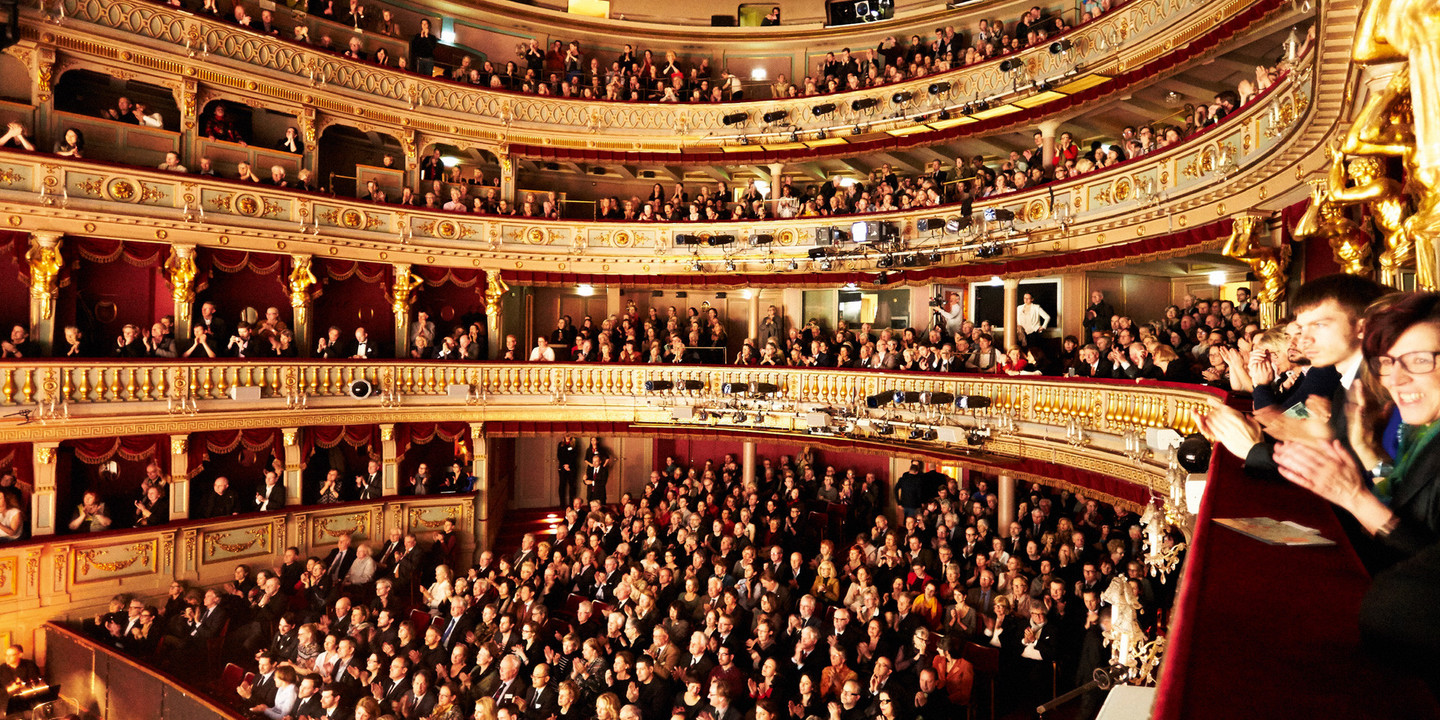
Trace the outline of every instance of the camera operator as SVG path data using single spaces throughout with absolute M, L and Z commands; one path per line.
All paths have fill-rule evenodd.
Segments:
M 958 293 L 951 291 L 945 293 L 944 298 L 933 298 L 930 303 L 933 312 L 938 316 L 937 322 L 943 326 L 948 337 L 952 337 L 961 332 L 961 327 L 964 321 L 963 312 Z

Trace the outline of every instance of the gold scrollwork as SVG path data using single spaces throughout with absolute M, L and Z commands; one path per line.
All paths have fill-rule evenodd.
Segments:
M 269 542 L 271 538 L 270 526 L 266 526 L 246 529 L 243 533 L 250 539 L 236 543 L 231 543 L 220 539 L 227 534 L 224 530 L 218 533 L 206 533 L 205 538 L 205 556 L 210 557 L 215 556 L 217 548 L 235 556 L 259 545 L 259 552 L 269 551 Z
M 316 519 L 314 523 L 317 539 L 322 535 L 331 538 L 337 538 L 344 535 L 357 534 L 366 534 L 367 530 L 368 513 L 355 513 L 350 515 L 331 517 Z M 343 527 L 335 527 L 336 523 L 348 521 L 348 525 Z
M 445 519 L 458 518 L 463 514 L 463 506 L 457 504 L 453 506 L 414 508 L 410 510 L 408 527 L 412 529 L 419 528 L 432 529 L 442 527 Z M 439 519 L 433 519 L 434 511 L 441 511 Z
M 142 568 L 150 568 L 152 564 L 154 555 L 154 541 L 134 544 L 128 547 L 131 556 L 120 560 L 110 561 L 96 560 L 106 549 L 93 549 L 79 550 L 75 551 L 76 569 L 80 577 L 88 576 L 92 568 L 105 573 L 114 573 L 123 571 L 133 566 L 138 562 L 142 562 Z

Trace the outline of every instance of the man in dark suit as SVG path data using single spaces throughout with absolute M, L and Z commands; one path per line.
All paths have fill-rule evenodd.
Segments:
M 346 357 L 343 341 L 341 339 L 341 327 L 331 325 L 328 329 L 326 335 L 318 340 L 315 357 L 325 359 L 338 359 Z
M 395 565 L 404 551 L 403 535 L 399 527 L 390 527 L 388 538 L 380 551 L 376 556 L 378 567 L 378 574 L 383 575 L 393 575 Z
M 235 493 L 229 486 L 228 478 L 221 476 L 215 479 L 213 485 L 213 492 L 207 494 L 201 505 L 198 517 L 206 518 L 226 517 L 238 513 Z
M 274 469 L 266 471 L 264 483 L 256 492 L 254 510 L 262 512 L 272 511 L 284 508 L 286 501 L 286 494 L 284 486 L 280 484 L 278 474 Z
M 608 480 L 608 470 L 601 455 L 596 454 L 591 456 L 591 461 L 585 471 L 585 483 L 587 491 L 587 501 L 598 500 L 603 503 L 606 501 L 606 484 Z
M 379 352 L 378 348 L 374 342 L 368 338 L 368 334 L 365 328 L 361 327 L 356 329 L 355 334 L 356 341 L 351 355 L 351 359 L 372 359 L 379 356 Z
M 520 661 L 514 654 L 506 654 L 500 662 L 498 687 L 491 695 L 497 706 L 507 703 L 511 703 L 527 697 L 529 693 L 529 688 L 525 681 L 519 677 Z
M 350 536 L 346 534 L 340 536 L 337 540 L 337 547 L 328 553 L 324 561 L 328 574 L 337 586 L 347 575 L 356 558 L 356 553 L 351 548 L 352 541 Z
M 396 656 L 390 662 L 387 677 L 370 683 L 370 695 L 380 704 L 382 713 L 394 712 L 398 704 L 411 688 L 409 675 L 410 667 L 410 662 L 408 658 L 401 656 Z
M 550 685 L 550 666 L 544 662 L 536 665 L 531 674 L 531 689 L 524 698 L 526 708 L 525 717 L 531 720 L 546 720 L 553 715 L 557 715 L 558 701 L 557 690 Z
M 356 500 L 371 500 L 378 499 L 383 493 L 383 476 L 381 472 L 381 465 L 378 460 L 372 459 L 368 462 L 366 474 L 356 477 L 356 486 L 358 490 Z
M 297 697 L 297 703 L 291 712 L 291 716 L 297 718 L 321 718 L 324 712 L 321 703 L 320 685 L 322 681 L 319 675 L 307 674 L 300 680 Z
M 253 683 L 242 683 L 236 690 L 238 695 L 245 700 L 247 705 L 273 705 L 277 691 L 275 672 L 278 668 L 278 660 L 270 651 L 262 651 L 256 655 L 257 661 L 257 673 Z
M 449 609 L 450 613 L 444 624 L 439 627 L 441 638 L 441 643 L 447 652 L 453 649 L 457 643 L 464 642 L 467 634 L 475 629 L 475 621 L 467 612 L 468 608 L 467 602 L 463 596 L 452 597 Z
M 573 435 L 566 435 L 557 448 L 557 468 L 560 502 L 562 507 L 568 506 L 574 494 L 574 483 L 579 466 L 580 448 L 577 438 Z
M 1075 366 L 1075 376 L 1080 377 L 1089 377 L 1110 378 L 1113 373 L 1113 365 L 1110 360 L 1100 356 L 1099 349 L 1093 344 L 1087 344 L 1080 350 L 1079 355 L 1080 362 Z
M 231 337 L 226 347 L 226 354 L 231 357 L 242 359 L 252 359 L 274 355 L 270 344 L 255 337 L 249 324 L 243 321 L 237 325 L 236 334 Z
M 352 715 L 341 708 L 343 697 L 343 690 L 339 684 L 328 684 L 320 691 L 320 713 L 316 716 L 324 720 L 348 720 Z
M 422 554 L 416 536 L 412 534 L 405 534 L 403 542 L 403 549 L 400 557 L 396 562 L 394 571 L 395 581 L 403 593 L 418 579 Z
M 229 338 L 228 326 L 224 320 L 218 316 L 215 303 L 207 301 L 201 305 L 201 316 L 197 324 L 203 324 L 210 336 L 218 342 Z
M 432 712 L 437 701 L 436 693 L 431 687 L 431 671 L 427 669 L 419 669 L 412 678 L 409 691 L 403 694 L 394 707 L 397 715 L 403 718 L 419 718 L 428 717 Z

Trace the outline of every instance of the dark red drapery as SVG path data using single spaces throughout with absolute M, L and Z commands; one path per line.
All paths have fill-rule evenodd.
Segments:
M 132 461 L 154 460 L 159 461 L 168 454 L 168 436 L 158 435 L 143 435 L 108 438 L 91 438 L 66 441 L 74 450 L 76 459 L 86 464 L 97 465 L 106 463 L 118 454 L 121 458 Z
M 195 433 L 190 436 L 188 452 L 188 476 L 192 478 L 199 474 L 212 453 L 222 454 L 232 452 L 241 447 L 249 451 L 258 453 L 273 450 L 278 456 L 282 451 L 282 431 L 278 428 L 256 428 L 241 430 L 223 430 Z

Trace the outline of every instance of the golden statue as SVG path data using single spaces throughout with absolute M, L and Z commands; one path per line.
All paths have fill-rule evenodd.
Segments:
M 172 297 L 177 305 L 193 303 L 195 296 L 195 290 L 194 285 L 198 272 L 194 257 L 193 248 L 181 255 L 177 247 L 172 246 L 171 252 L 164 265 L 167 275 L 167 279 L 172 289 Z
M 1371 249 L 1368 238 L 1358 225 L 1345 216 L 1344 206 L 1331 202 L 1328 191 L 1329 181 L 1313 181 L 1312 202 L 1293 232 L 1296 240 L 1302 242 L 1317 238 L 1327 240 L 1343 273 L 1363 276 L 1371 276 Z
M 305 255 L 292 255 L 293 264 L 288 283 L 291 307 L 297 309 L 308 308 L 310 302 L 309 289 L 318 282 L 312 271 L 312 257 Z
M 1362 12 L 1352 46 L 1352 61 L 1359 65 L 1374 65 L 1405 61 L 1385 89 L 1370 99 L 1348 132 L 1342 149 L 1349 154 L 1395 156 L 1404 158 L 1415 211 L 1403 221 L 1403 231 L 1415 247 L 1418 286 L 1424 290 L 1436 289 L 1436 242 L 1440 237 L 1440 112 L 1433 111 L 1440 98 L 1440 7 L 1434 0 L 1371 0 Z
M 26 255 L 30 273 L 30 293 L 32 298 L 40 301 L 40 314 L 42 319 L 50 319 L 53 315 L 55 297 L 58 291 L 57 278 L 63 266 L 63 260 L 60 252 L 61 240 L 57 238 L 53 244 L 43 245 L 32 238 L 31 246 Z
M 395 281 L 391 290 L 392 298 L 392 308 L 397 316 L 406 316 L 413 291 L 424 283 L 421 279 L 410 271 L 410 265 L 406 264 L 395 265 Z
M 500 270 L 486 270 L 487 285 L 485 294 L 486 314 L 488 318 L 498 318 L 500 313 L 504 295 L 510 288 L 501 277 Z
M 1279 247 L 1254 247 L 1254 239 L 1263 219 L 1259 216 L 1249 215 L 1237 217 L 1233 220 L 1232 233 L 1221 250 L 1223 255 L 1244 261 L 1262 282 L 1262 287 L 1257 295 L 1257 299 L 1273 308 L 1275 304 L 1283 301 L 1286 293 L 1287 270 L 1290 257 L 1290 245 L 1282 243 Z
M 1415 259 L 1415 243 L 1405 227 L 1407 203 L 1400 183 L 1384 175 L 1384 163 L 1379 157 L 1362 155 L 1349 162 L 1348 175 L 1355 183 L 1354 187 L 1347 187 L 1346 179 L 1345 154 L 1337 148 L 1333 154 L 1328 179 L 1328 201 L 1337 206 L 1368 203 L 1377 229 L 1384 236 L 1385 248 L 1378 256 L 1382 282 L 1398 287 L 1398 272 Z

